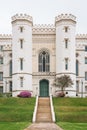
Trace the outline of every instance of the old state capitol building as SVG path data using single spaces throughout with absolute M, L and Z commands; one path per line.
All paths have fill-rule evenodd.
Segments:
M 55 24 L 53 25 L 33 25 L 33 21 L 32 17 L 26 14 L 19 14 L 21 15 L 16 14 L 16 15 L 12 17 L 12 34 L 10 35 L 0 34 L 0 93 L 7 93 L 12 92 L 12 96 L 17 96 L 20 92 L 24 90 L 28 90 L 31 91 L 33 96 L 37 95 L 42 96 L 49 96 L 51 93 L 54 97 L 57 91 L 61 89 L 54 86 L 53 87 L 53 82 L 55 78 L 55 77 L 60 76 L 65 74 L 70 76 L 74 83 L 72 87 L 65 88 L 65 93 L 67 92 L 66 96 L 73 97 L 77 97 L 75 96 L 82 97 L 87 97 L 87 34 L 75 34 L 76 26 L 76 17 L 71 14 L 62 14 L 55 17 Z

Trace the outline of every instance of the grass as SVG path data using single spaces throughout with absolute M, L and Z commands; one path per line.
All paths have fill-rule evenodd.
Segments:
M 87 123 L 76 123 L 64 122 L 60 122 L 56 124 L 63 128 L 63 130 L 87 130 Z
M 35 103 L 35 98 L 0 98 L 0 130 L 22 130 L 28 126 L 32 123 L 32 119 Z M 56 119 L 56 123 L 65 130 L 87 130 L 87 98 L 53 98 L 54 107 L 55 109 Z
M 82 129 L 86 130 L 87 128 L 87 98 L 53 98 L 54 107 L 56 116 L 56 123 L 60 126 L 65 130 L 84 130 Z
M 34 109 L 35 102 L 35 98 L 0 98 L 0 129 L 7 130 L 22 130 L 26 127 L 32 122 L 32 118 Z
M 0 130 L 24 130 L 24 128 L 26 128 L 32 123 L 26 122 L 0 122 Z

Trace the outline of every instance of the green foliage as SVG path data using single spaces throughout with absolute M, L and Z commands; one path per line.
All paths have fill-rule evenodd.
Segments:
M 56 116 L 56 121 L 59 122 L 64 122 L 79 123 L 87 123 L 87 98 L 62 98 L 64 99 L 60 98 L 53 98 L 53 100 Z
M 2 93 L 1 92 L 0 97 L 12 97 L 12 93 Z
M 62 91 L 65 89 L 63 88 L 70 87 L 73 85 L 73 82 L 69 75 L 63 75 L 59 77 L 56 77 L 53 84 L 53 85 L 61 88 Z

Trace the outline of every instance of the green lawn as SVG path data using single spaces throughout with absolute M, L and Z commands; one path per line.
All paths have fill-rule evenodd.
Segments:
M 0 130 L 24 130 L 24 128 L 26 128 L 32 123 L 26 122 L 0 122 Z
M 0 98 L 0 130 L 22 130 L 28 126 L 32 121 L 32 119 L 35 103 L 35 98 Z
M 53 98 L 54 107 L 56 116 L 56 123 L 60 126 L 65 130 L 87 130 L 87 98 Z
M 0 130 L 22 130 L 28 126 L 32 123 L 32 119 L 35 103 L 35 98 L 0 98 Z M 87 98 L 53 98 L 53 100 L 56 116 L 56 123 L 65 130 L 87 130 Z
M 57 122 L 58 125 L 62 128 L 64 129 L 62 130 L 87 130 L 87 123 L 77 123 L 63 122 L 58 122 L 60 123 Z

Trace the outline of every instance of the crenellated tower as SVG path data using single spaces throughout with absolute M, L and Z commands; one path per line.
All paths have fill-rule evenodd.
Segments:
M 75 37 L 76 21 L 76 17 L 71 14 L 62 14 L 56 17 L 55 18 L 56 34 L 56 76 L 60 76 L 66 74 L 66 75 L 70 75 L 70 76 L 72 79 L 74 83 L 73 87 L 67 88 L 64 90 L 68 92 L 68 97 L 69 95 L 72 96 L 76 96 L 76 70 L 75 63 L 76 65 L 75 49 Z
M 13 86 L 13 96 L 17 96 L 21 91 L 26 90 L 32 91 L 32 29 L 33 21 L 31 16 L 24 14 L 19 14 L 21 15 L 16 14 L 16 15 L 12 17 L 12 52 L 13 62 L 12 60 L 13 66 L 13 72 L 12 76 Z

